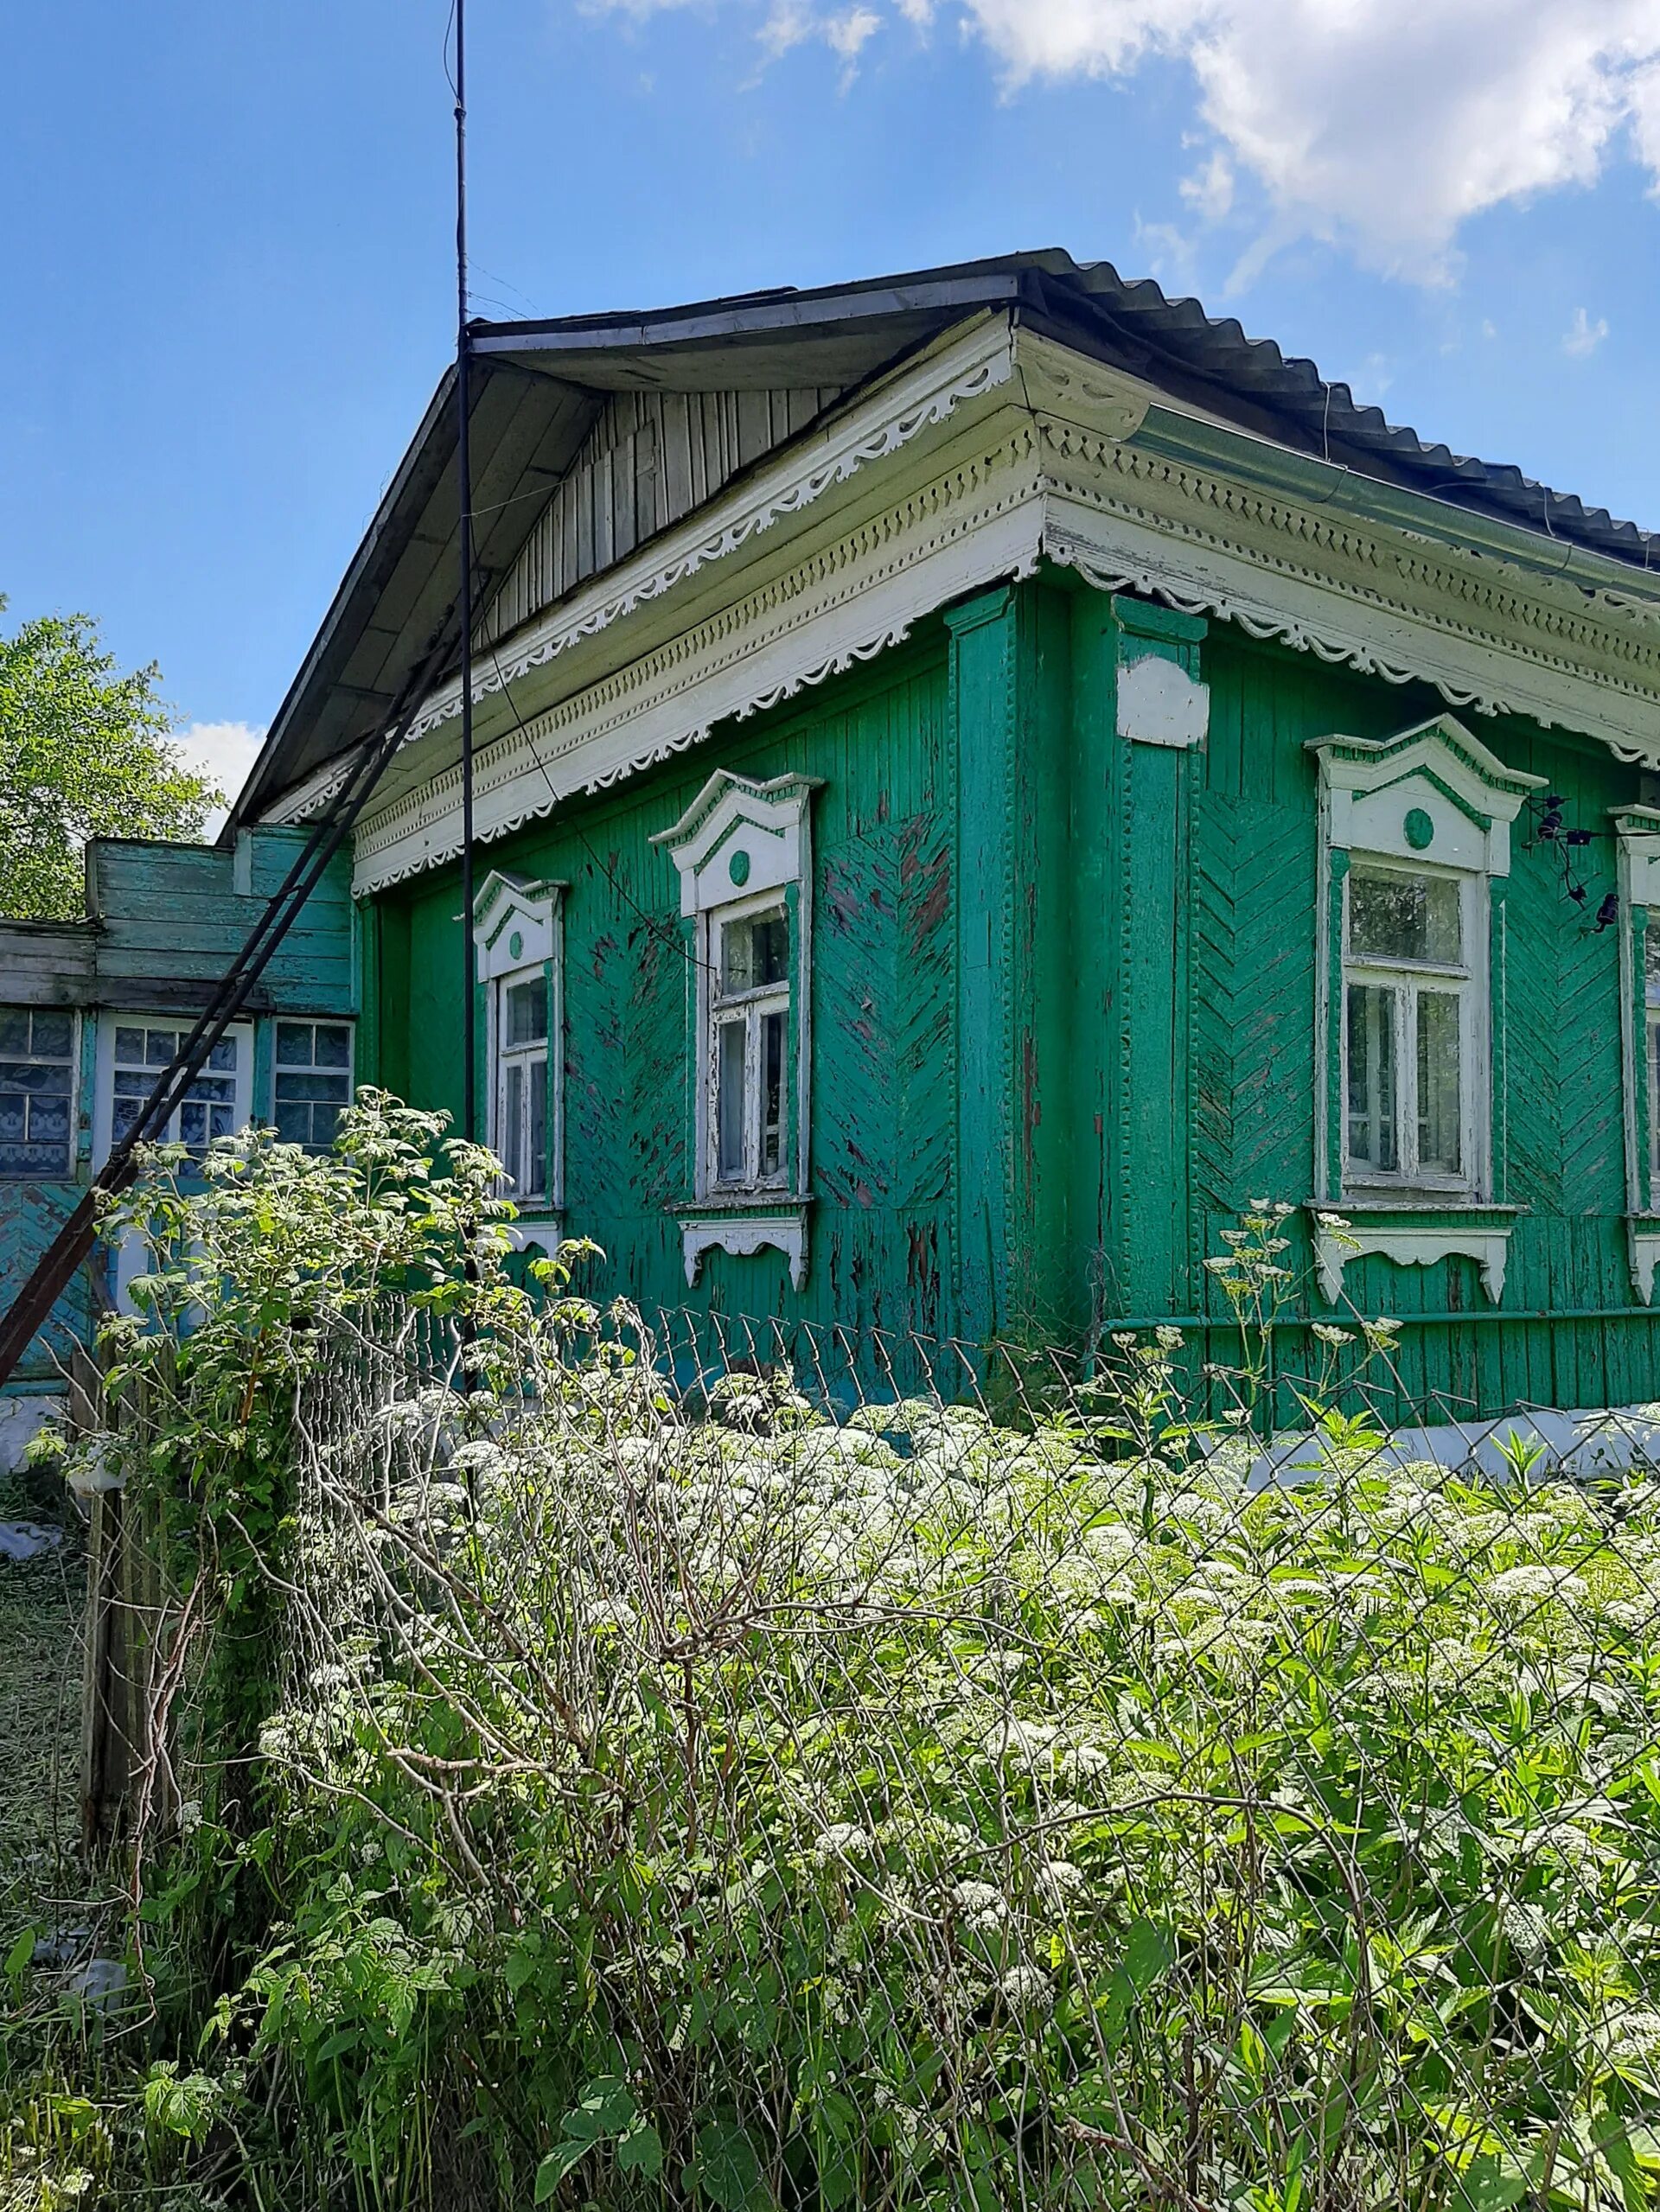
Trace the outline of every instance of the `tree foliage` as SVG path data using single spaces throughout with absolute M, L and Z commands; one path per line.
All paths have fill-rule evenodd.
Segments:
M 73 920 L 84 913 L 83 851 L 88 839 L 99 835 L 185 839 L 199 838 L 209 811 L 224 798 L 209 780 L 188 772 L 178 747 L 169 741 L 169 713 L 157 693 L 155 666 L 121 674 L 90 616 L 42 615 L 0 637 L 0 917 L 30 920 Z

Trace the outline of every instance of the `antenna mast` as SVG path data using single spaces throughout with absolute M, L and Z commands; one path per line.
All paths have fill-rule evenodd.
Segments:
M 463 1067 L 463 1135 L 469 1142 L 480 1139 L 477 1093 L 476 956 L 473 934 L 474 882 L 474 756 L 472 715 L 473 561 L 469 424 L 470 393 L 466 182 L 465 0 L 454 0 L 457 319 L 456 415 L 460 573 L 457 605 L 460 626 Z

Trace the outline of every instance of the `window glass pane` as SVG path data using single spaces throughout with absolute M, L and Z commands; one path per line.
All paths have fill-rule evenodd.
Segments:
M 788 939 L 787 918 L 781 910 L 728 923 L 722 932 L 722 991 L 730 995 L 784 984 L 788 977 Z
M 67 1013 L 36 1011 L 33 1017 L 31 1049 L 36 1056 L 70 1058 L 72 1050 L 72 1017 Z
M 524 1151 L 524 1065 L 520 1062 L 509 1063 L 503 1071 L 501 1157 L 509 1180 L 515 1190 L 523 1187 Z
M 177 1050 L 177 1033 L 172 1030 L 148 1030 L 144 1032 L 145 1042 L 145 1059 L 148 1065 L 153 1068 L 163 1068 L 170 1063 Z
M 276 1047 L 276 1061 L 278 1066 L 307 1067 L 313 1062 L 313 1031 L 310 1024 L 280 1023 L 277 1025 Z
M 115 1034 L 115 1055 L 118 1061 L 130 1065 L 143 1065 L 144 1059 L 144 1034 L 141 1028 L 118 1027 Z
M 526 1162 L 526 1189 L 540 1194 L 546 1186 L 548 1064 L 545 1056 L 530 1063 L 528 1156 Z
M 1648 1026 L 1650 1144 L 1651 1172 L 1660 1176 L 1660 1010 L 1650 1014 Z
M 1355 868 L 1350 873 L 1350 947 L 1352 957 L 1382 960 L 1407 960 L 1458 966 L 1462 958 L 1460 884 L 1452 879 Z
M 1346 1076 L 1348 1151 L 1350 1161 L 1383 1173 L 1399 1172 L 1396 1112 L 1395 991 L 1387 986 L 1351 984 L 1347 991 Z
M 349 1071 L 351 1034 L 347 1025 L 318 1023 L 315 1028 L 315 1064 L 320 1068 Z
M 278 1097 L 274 1108 L 274 1123 L 279 1140 L 289 1144 L 309 1145 L 311 1141 L 311 1106 L 303 1102 L 284 1100 Z
M 763 1089 L 760 1173 L 765 1178 L 781 1173 L 783 1163 L 783 1084 L 787 1017 L 782 1011 L 766 1015 L 762 1024 Z
M 1453 1176 L 1462 1173 L 1460 1097 L 1459 998 L 1449 992 L 1421 990 L 1418 1003 L 1417 1075 L 1420 1170 L 1427 1173 Z
M 30 1049 L 30 1017 L 26 1010 L 0 1009 L 0 1055 L 25 1055 Z
M 234 1071 L 237 1066 L 238 1052 L 237 1039 L 228 1038 L 220 1041 L 211 1049 L 207 1064 L 210 1069 L 218 1070 Z
M 504 1043 L 510 1048 L 545 1040 L 548 1033 L 547 989 L 545 982 L 540 976 L 533 980 L 507 985 L 505 998 Z
M 741 1180 L 744 1172 L 744 1130 L 746 1078 L 746 1024 L 742 1019 L 723 1023 L 718 1030 L 718 1066 L 717 1139 L 718 1175 L 722 1181 Z

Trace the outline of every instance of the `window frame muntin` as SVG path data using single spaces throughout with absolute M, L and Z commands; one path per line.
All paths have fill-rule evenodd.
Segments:
M 271 1125 L 276 1127 L 278 1100 L 278 1087 L 284 1074 L 335 1074 L 341 1071 L 322 1068 L 315 1058 L 315 1031 L 321 1026 L 347 1032 L 346 1095 L 335 1112 L 344 1112 L 356 1096 L 357 1023 L 351 1016 L 282 1011 L 271 1016 L 269 1049 Z M 306 1027 L 313 1031 L 313 1059 L 304 1066 L 282 1061 L 278 1047 L 282 1029 Z M 302 1148 L 311 1157 L 322 1157 L 329 1147 L 309 1144 Z M 314 1107 L 327 1101 L 289 1101 Z
M 801 1098 L 791 1099 L 789 1043 L 799 1035 L 800 933 L 798 902 L 790 898 L 788 885 L 776 885 L 711 906 L 699 914 L 699 1068 L 698 1196 L 712 1201 L 793 1194 L 792 1154 L 799 1152 L 798 1119 L 804 1109 Z M 782 983 L 759 985 L 735 993 L 722 990 L 726 928 L 775 913 L 782 916 L 787 932 L 786 974 Z M 737 1178 L 725 1177 L 720 1170 L 720 1031 L 742 1018 L 745 1026 L 744 1173 Z M 779 1171 L 769 1177 L 760 1173 L 763 1078 L 761 1047 L 763 1020 L 775 1012 L 785 1016 L 786 1042 Z M 803 1088 L 798 1068 L 797 1093 Z
M 546 1070 L 545 1103 L 546 1134 L 541 1153 L 540 1186 L 525 1189 L 511 1187 L 511 1175 L 504 1171 L 502 1195 L 532 1211 L 554 1208 L 560 1202 L 552 1187 L 558 1150 L 554 1123 L 556 995 L 552 957 L 501 971 L 488 979 L 488 1036 L 487 1064 L 490 1072 L 487 1142 L 508 1170 L 502 1139 L 508 1112 L 506 1097 L 509 1068 L 529 1069 L 540 1062 Z M 517 1045 L 508 1042 L 505 1010 L 509 991 L 527 985 L 537 985 L 544 996 L 548 1026 L 541 1036 Z M 523 1087 L 520 1135 L 526 1157 L 532 1153 L 531 1084 L 527 1080 Z
M 1339 959 L 1339 1096 L 1342 1195 L 1424 1196 L 1478 1203 L 1484 1185 L 1482 1049 L 1484 1039 L 1479 998 L 1486 965 L 1482 954 L 1488 930 L 1488 887 L 1485 877 L 1475 870 L 1445 866 L 1361 846 L 1350 849 L 1342 883 Z M 1459 888 L 1460 964 L 1353 955 L 1351 952 L 1351 901 L 1356 872 L 1452 881 Z M 1395 1172 L 1356 1163 L 1350 1150 L 1350 988 L 1355 984 L 1388 989 L 1395 995 L 1397 1155 L 1403 1164 Z M 1424 1171 L 1418 1163 L 1419 1133 L 1416 1010 L 1421 987 L 1458 998 L 1459 1007 L 1459 1132 L 1465 1168 L 1457 1176 Z
M 0 1007 L 0 1014 L 22 1014 L 29 1018 L 31 1050 L 22 1055 L 11 1055 L 23 1064 L 55 1067 L 67 1065 L 69 1073 L 67 1132 L 65 1142 L 65 1164 L 61 1173 L 44 1174 L 34 1170 L 15 1173 L 0 1169 L 0 1182 L 14 1186 L 35 1182 L 68 1182 L 76 1180 L 83 1081 L 82 1057 L 83 1047 L 82 1011 L 78 1006 L 9 1000 Z M 35 1017 L 43 1015 L 65 1017 L 70 1024 L 67 1059 L 39 1055 L 31 1049 Z

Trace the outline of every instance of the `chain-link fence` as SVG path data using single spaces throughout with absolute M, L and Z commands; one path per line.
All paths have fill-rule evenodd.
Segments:
M 290 1826 L 378 1873 L 381 1935 L 468 2056 L 450 2082 L 457 2114 L 491 2115 L 501 2189 L 572 2207 L 1631 2207 L 1660 2203 L 1660 1513 L 1642 1420 L 1570 1439 L 1514 1421 L 1430 1463 L 1368 1423 L 1361 1367 L 1389 1356 L 1388 1329 L 1327 1332 L 1332 1368 L 1297 1383 L 1307 1415 L 1295 1437 L 1260 1434 L 1252 1361 L 1194 1379 L 1174 1334 L 1114 1341 L 1089 1373 L 1049 1356 L 555 1303 L 470 1339 L 406 1306 L 329 1328 L 302 1394 L 284 1699 L 263 1737 Z M 306 1983 L 319 2019 L 348 2015 L 367 1969 L 355 1953 Z

